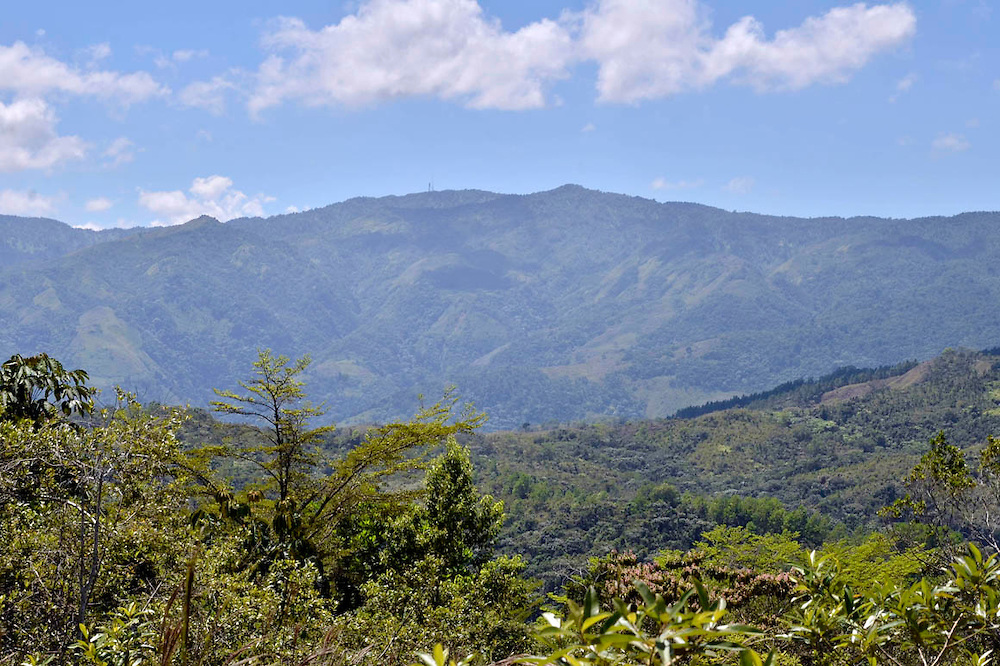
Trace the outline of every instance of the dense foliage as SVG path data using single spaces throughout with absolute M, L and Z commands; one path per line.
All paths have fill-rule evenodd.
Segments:
M 795 532 L 810 548 L 885 525 L 879 511 L 912 491 L 905 479 L 940 432 L 969 459 L 977 460 L 989 437 L 1000 432 L 1000 357 L 989 354 L 952 349 L 932 361 L 873 374 L 850 371 L 768 394 L 742 407 L 685 418 L 565 426 L 478 435 L 470 442 L 479 485 L 503 502 L 509 515 L 499 541 L 503 552 L 525 554 L 531 574 L 542 578 L 550 591 L 558 588 L 586 557 L 603 555 L 613 549 L 634 551 L 640 558 L 650 558 L 662 548 L 686 550 L 717 524 L 746 527 L 757 533 Z M 843 384 L 840 376 L 861 379 L 861 383 Z M 970 497 L 989 490 L 981 485 Z
M 663 665 L 987 664 L 1000 643 L 1000 562 L 996 553 L 1000 441 L 983 434 L 998 400 L 992 357 L 953 351 L 935 362 L 817 391 L 804 384 L 793 389 L 761 397 L 761 405 L 671 421 L 478 436 L 483 415 L 470 407 L 460 412 L 451 393 L 404 422 L 341 432 L 313 423 L 323 411 L 306 400 L 303 378 L 310 359 L 291 360 L 264 350 L 238 390 L 220 389 L 215 409 L 240 423 L 215 422 L 205 413 L 142 406 L 123 391 L 107 406 L 95 407 L 86 374 L 45 357 L 14 357 L 4 365 L 0 429 L 0 664 L 122 666 L 213 664 L 424 664 Z M 740 465 L 776 471 L 802 453 L 777 451 L 789 445 L 838 463 L 838 447 L 880 431 L 917 432 L 915 412 L 930 426 L 944 420 L 953 427 L 922 442 L 884 442 L 895 469 L 905 464 L 896 500 L 884 503 L 883 519 L 850 524 L 846 515 L 804 498 L 793 508 L 757 487 L 745 495 L 724 491 Z M 638 474 L 640 464 L 663 464 L 661 448 L 695 472 L 693 477 Z M 515 526 L 534 525 L 537 543 L 504 527 L 508 508 Z M 510 506 L 478 491 L 474 460 L 479 462 L 478 485 L 497 488 Z M 813 445 L 834 436 L 829 450 Z M 781 438 L 788 429 L 808 436 Z

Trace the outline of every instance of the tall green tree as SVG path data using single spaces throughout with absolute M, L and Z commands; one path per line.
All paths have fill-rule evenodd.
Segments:
M 397 524 L 397 532 L 389 549 L 397 567 L 431 555 L 440 558 L 447 574 L 461 574 L 480 567 L 493 556 L 495 542 L 503 525 L 503 504 L 489 495 L 480 495 L 474 483 L 473 470 L 468 449 L 459 444 L 454 437 L 448 437 L 446 451 L 428 469 L 425 480 L 426 497 L 423 506 L 415 506 L 407 516 Z
M 253 363 L 255 377 L 238 383 L 244 392 L 214 389 L 219 399 L 211 403 L 216 412 L 251 418 L 263 424 L 260 432 L 264 442 L 240 442 L 230 449 L 230 454 L 248 461 L 257 466 L 271 481 L 280 506 L 288 501 L 296 487 L 302 484 L 318 461 L 317 445 L 325 434 L 334 430 L 333 425 L 309 428 L 309 420 L 322 416 L 323 410 L 305 400 L 304 382 L 299 378 L 312 361 L 308 355 L 292 363 L 288 357 L 272 354 L 270 349 L 258 351 L 258 359 Z
M 346 598 L 346 609 L 361 603 L 360 587 L 382 570 L 377 563 L 392 521 L 408 510 L 416 493 L 390 481 L 424 466 L 426 452 L 443 445 L 455 434 L 473 432 L 486 418 L 470 407 L 459 413 L 456 398 L 448 392 L 442 401 L 422 409 L 410 420 L 369 429 L 359 444 L 339 457 L 324 455 L 320 446 L 334 426 L 311 427 L 310 421 L 324 412 L 307 401 L 302 376 L 309 364 L 308 356 L 293 362 L 263 349 L 254 365 L 254 377 L 239 383 L 242 392 L 218 390 L 214 408 L 221 413 L 253 418 L 259 422 L 258 440 L 250 437 L 219 449 L 204 449 L 207 455 L 231 456 L 254 463 L 267 479 L 263 486 L 234 493 L 223 490 L 224 484 L 210 477 L 210 467 L 203 466 L 206 484 L 215 500 L 213 513 L 240 525 L 246 536 L 246 566 L 266 575 L 271 563 L 284 559 L 312 563 L 319 573 L 318 584 L 324 596 Z

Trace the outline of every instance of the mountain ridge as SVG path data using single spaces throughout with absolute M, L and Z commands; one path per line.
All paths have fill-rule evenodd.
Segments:
M 152 399 L 206 404 L 213 387 L 225 388 L 246 376 L 257 347 L 315 359 L 308 376 L 310 394 L 327 402 L 336 420 L 380 420 L 404 415 L 415 407 L 418 392 L 432 397 L 450 383 L 493 414 L 495 427 L 515 427 L 525 422 L 668 415 L 680 407 L 755 390 L 846 365 L 871 366 L 932 357 L 948 346 L 989 347 L 1000 338 L 1000 325 L 983 305 L 1000 299 L 998 213 L 966 213 L 947 218 L 795 218 L 731 212 L 694 203 L 666 203 L 570 185 L 535 194 L 515 195 L 466 190 L 357 198 L 300 213 L 219 222 L 203 217 L 174 228 L 128 230 L 62 242 L 55 233 L 49 246 L 32 222 L 7 223 L 5 242 L 33 249 L 0 261 L 0 352 L 47 351 L 92 373 L 102 386 L 123 383 Z

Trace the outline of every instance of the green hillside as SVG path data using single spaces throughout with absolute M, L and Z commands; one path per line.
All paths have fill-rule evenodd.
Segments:
M 87 367 L 98 385 L 122 384 L 147 400 L 202 405 L 265 346 L 292 356 L 313 355 L 308 384 L 338 422 L 377 422 L 413 412 L 419 393 L 434 396 L 451 383 L 491 415 L 490 427 L 513 429 L 527 423 L 668 416 L 682 407 L 760 390 L 804 376 L 819 376 L 846 365 L 871 367 L 933 357 L 948 345 L 985 348 L 1000 340 L 1000 323 L 987 305 L 1000 299 L 1000 213 L 908 220 L 853 218 L 798 219 L 730 212 L 694 204 L 666 203 L 567 186 L 523 197 L 468 190 L 353 200 L 301 213 L 221 224 L 206 218 L 173 228 L 107 235 L 69 229 L 52 221 L 3 218 L 6 248 L 0 270 L 0 352 L 46 351 L 77 367 Z
M 976 453 L 990 435 L 1000 434 L 1000 351 L 950 350 L 930 361 L 869 370 L 848 368 L 815 380 L 797 381 L 740 401 L 744 404 L 694 417 L 561 426 L 479 434 L 465 438 L 471 448 L 478 487 L 504 502 L 507 518 L 499 542 L 504 553 L 525 555 L 529 572 L 556 590 L 592 556 L 602 556 L 615 549 L 650 557 L 663 548 L 686 550 L 717 524 L 745 527 L 758 533 L 795 532 L 810 546 L 885 527 L 877 512 L 905 494 L 904 479 L 939 431 L 969 454 Z M 218 423 L 208 412 L 196 411 L 180 433 L 188 445 L 221 444 L 225 437 L 246 438 L 245 427 Z M 342 456 L 363 441 L 364 428 L 343 426 L 327 439 L 326 449 Z M 240 485 L 253 478 L 253 468 L 237 466 L 224 471 Z
M 763 532 L 790 529 L 816 545 L 834 535 L 882 527 L 877 511 L 904 494 L 903 481 L 938 432 L 944 431 L 949 441 L 972 453 L 984 444 L 988 436 L 1000 434 L 1000 354 L 958 350 L 908 369 L 843 372 L 766 396 L 742 408 L 720 411 L 689 419 L 644 420 L 613 425 L 597 424 L 530 432 L 491 433 L 478 437 L 472 446 L 480 486 L 505 502 L 509 517 L 502 537 L 506 551 L 528 555 L 533 572 L 557 583 L 590 556 L 602 555 L 615 548 L 648 555 L 663 547 L 686 549 L 716 522 L 750 527 Z M 868 374 L 880 377 L 858 383 L 844 383 L 843 378 Z

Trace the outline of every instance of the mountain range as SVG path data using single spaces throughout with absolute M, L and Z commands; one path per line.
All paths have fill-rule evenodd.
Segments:
M 87 231 L 47 219 L 0 216 L 0 354 L 47 352 L 73 367 L 83 367 L 100 387 L 120 385 L 148 401 L 205 405 L 216 388 L 232 388 L 249 374 L 259 347 L 292 357 L 310 354 L 307 392 L 339 422 L 377 421 L 410 414 L 422 393 L 431 401 L 449 384 L 490 414 L 492 428 L 520 427 L 524 423 L 663 416 L 689 405 L 769 388 L 775 384 L 849 365 L 871 366 L 931 358 L 948 346 L 989 347 L 1000 342 L 1000 319 L 991 308 L 1000 301 L 1000 213 L 985 212 L 907 220 L 860 217 L 807 219 L 732 212 L 691 203 L 664 203 L 569 185 L 526 196 L 468 190 L 356 199 L 296 214 L 218 222 L 206 216 L 175 227 Z

